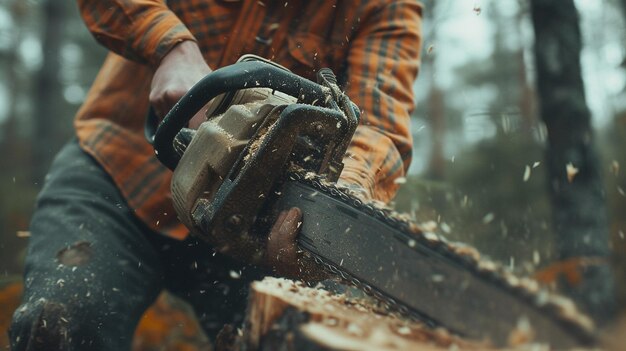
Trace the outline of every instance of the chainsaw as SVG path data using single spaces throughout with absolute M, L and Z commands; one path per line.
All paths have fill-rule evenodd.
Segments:
M 394 310 L 434 327 L 441 326 L 459 335 L 501 346 L 511 345 L 521 333 L 528 340 L 561 349 L 594 344 L 596 340 L 593 322 L 578 311 L 570 300 L 548 292 L 530 278 L 519 278 L 501 266 L 483 258 L 473 247 L 452 242 L 386 207 L 363 201 L 349 189 L 336 184 L 343 167 L 342 160 L 359 121 L 359 110 L 341 90 L 332 71 L 322 68 L 317 74 L 317 82 L 307 80 L 274 63 L 252 55 L 245 55 L 237 63 L 213 71 L 191 88 L 159 123 L 152 111 L 146 122 L 146 134 L 159 160 L 174 172 L 171 187 L 174 206 L 179 218 L 192 232 L 221 252 L 250 264 L 262 264 L 268 231 L 280 211 L 294 207 L 301 208 L 303 216 L 297 243 L 304 254 L 332 275 L 360 289 Z M 196 129 L 187 128 L 188 121 L 205 107 L 207 119 Z

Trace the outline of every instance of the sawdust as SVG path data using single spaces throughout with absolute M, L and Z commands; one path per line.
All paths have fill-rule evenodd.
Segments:
M 369 299 L 358 299 L 350 298 L 345 295 L 337 295 L 325 290 L 307 287 L 301 283 L 281 278 L 265 278 L 262 282 L 253 282 L 251 302 L 255 300 L 254 295 L 259 295 L 265 306 L 273 306 L 267 314 L 268 310 L 263 311 L 264 322 L 259 323 L 268 327 L 272 325 L 271 320 L 277 318 L 287 306 L 295 306 L 309 317 L 307 322 L 300 327 L 303 334 L 323 346 L 339 350 L 449 350 L 450 348 L 460 350 L 489 350 L 489 345 L 470 342 L 457 337 L 442 329 L 431 329 L 420 323 L 404 319 L 387 311 Z M 257 330 L 262 334 L 267 331 Z

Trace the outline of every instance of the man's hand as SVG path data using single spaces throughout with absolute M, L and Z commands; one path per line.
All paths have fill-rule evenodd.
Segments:
M 303 219 L 302 211 L 298 208 L 294 207 L 289 210 L 282 211 L 278 216 L 270 232 L 267 243 L 267 263 L 273 270 L 278 275 L 290 278 L 299 278 L 311 282 L 323 280 L 327 278 L 323 271 L 312 262 L 303 258 L 298 251 L 296 240 Z M 353 181 L 340 179 L 338 184 L 348 189 L 351 194 L 358 197 L 364 201 L 372 201 L 372 197 L 369 191 L 363 186 Z
M 296 241 L 296 237 L 298 233 L 302 218 L 302 211 L 298 208 L 294 207 L 289 210 L 282 211 L 279 215 L 269 234 L 267 245 L 267 262 L 278 275 L 284 276 L 292 278 L 297 276 L 299 271 L 298 262 L 298 257 Z
M 302 211 L 298 208 L 294 207 L 289 210 L 282 211 L 279 215 L 269 235 L 267 245 L 267 263 L 277 275 L 293 279 L 300 279 L 310 283 L 318 282 L 328 278 L 324 271 L 316 264 L 311 260 L 303 257 L 297 248 L 296 239 L 302 222 Z
M 183 41 L 175 46 L 161 61 L 153 76 L 149 98 L 150 103 L 154 108 L 158 117 L 163 118 L 180 98 L 196 83 L 206 75 L 211 72 L 211 68 L 207 64 L 204 59 L 197 44 L 192 41 Z M 203 111 L 201 111 L 192 118 L 189 124 L 190 128 L 195 128 L 204 121 Z

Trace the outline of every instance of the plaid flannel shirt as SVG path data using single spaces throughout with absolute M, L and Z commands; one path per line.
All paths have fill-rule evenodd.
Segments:
M 412 145 L 408 118 L 414 106 L 412 86 L 417 74 L 421 41 L 421 6 L 416 1 L 404 0 L 170 0 L 78 0 L 82 17 L 95 38 L 111 51 L 104 63 L 75 119 L 75 126 L 81 147 L 105 168 L 139 218 L 152 228 L 175 238 L 184 238 L 188 232 L 177 220 L 172 207 L 170 189 L 171 172 L 159 163 L 143 135 L 144 122 L 148 107 L 148 98 L 152 75 L 162 58 L 178 43 L 188 40 L 196 41 L 212 70 L 233 63 L 243 54 L 253 53 L 278 62 L 301 76 L 311 79 L 320 67 L 329 67 L 337 73 L 346 93 L 362 110 L 362 119 L 344 160 L 345 166 L 342 179 L 360 184 L 368 189 L 376 200 L 389 201 L 397 190 L 396 178 L 404 176 L 410 161 Z

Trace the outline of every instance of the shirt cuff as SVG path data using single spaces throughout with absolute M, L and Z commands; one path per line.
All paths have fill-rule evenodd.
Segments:
M 131 33 L 143 33 L 132 40 L 131 45 L 137 53 L 141 56 L 153 67 L 157 67 L 164 56 L 168 54 L 174 46 L 183 41 L 190 40 L 195 42 L 196 40 L 192 34 L 174 13 L 166 9 L 157 9 L 146 13 L 144 18 L 136 24 Z
M 339 179 L 344 183 L 357 185 L 367 192 L 370 198 L 387 203 L 393 199 L 399 187 L 395 179 L 404 176 L 404 170 L 400 154 L 390 138 L 374 128 L 360 125 L 343 160 L 344 167 Z

